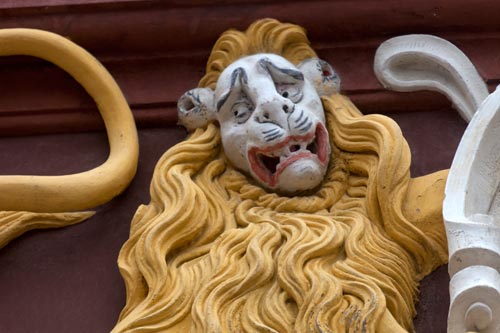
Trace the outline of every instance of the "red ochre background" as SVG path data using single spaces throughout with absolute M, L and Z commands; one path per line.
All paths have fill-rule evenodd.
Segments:
M 395 1 L 264 1 L 182 0 L 162 1 L 130 0 L 5 0 L 0 3 L 0 28 L 24 27 L 48 30 L 65 36 L 93 53 L 115 77 L 130 104 L 139 127 L 140 157 L 138 173 L 131 185 L 123 194 L 97 209 L 97 215 L 82 224 L 60 229 L 31 231 L 0 250 L 0 332 L 20 333 L 25 332 L 110 332 L 125 301 L 125 291 L 116 263 L 118 252 L 128 235 L 130 221 L 138 205 L 149 202 L 149 184 L 155 163 L 164 151 L 185 137 L 185 131 L 176 125 L 175 106 L 177 98 L 188 89 L 195 87 L 202 74 L 210 49 L 219 34 L 229 28 L 245 29 L 254 20 L 269 16 L 304 26 L 314 47 L 320 56 L 330 62 L 341 76 L 343 90 L 364 113 L 382 113 L 396 119 L 413 150 L 412 175 L 417 176 L 449 167 L 466 124 L 443 96 L 431 92 L 397 93 L 384 90 L 373 75 L 372 64 L 375 50 L 381 42 L 393 36 L 414 33 L 434 34 L 452 41 L 469 56 L 491 89 L 499 83 L 500 23 L 492 13 L 500 13 L 500 1 Z M 27 57 L 0 58 L 0 174 L 25 174 L 56 175 L 83 171 L 101 164 L 107 158 L 107 139 L 95 105 L 82 88 L 61 70 L 45 62 Z M 442 267 L 423 280 L 415 325 L 417 332 L 445 333 L 449 300 L 447 267 Z

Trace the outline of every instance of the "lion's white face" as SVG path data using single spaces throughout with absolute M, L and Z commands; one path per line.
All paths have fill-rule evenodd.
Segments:
M 215 92 L 215 104 L 217 111 L 217 118 L 220 124 L 223 147 L 228 158 L 237 168 L 247 172 L 265 187 L 285 193 L 293 193 L 314 188 L 320 184 L 325 175 L 329 160 L 330 150 L 328 134 L 326 129 L 324 112 L 320 98 L 316 90 L 299 69 L 282 57 L 271 54 L 258 54 L 240 59 L 226 68 L 219 78 Z

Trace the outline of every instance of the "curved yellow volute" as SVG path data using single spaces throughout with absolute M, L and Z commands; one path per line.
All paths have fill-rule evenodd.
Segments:
M 53 63 L 71 75 L 76 81 L 80 83 L 95 101 L 106 126 L 111 153 L 105 163 L 91 170 L 76 174 L 57 176 L 0 176 L 0 211 L 63 212 L 88 209 L 107 202 L 125 189 L 135 174 L 138 160 L 138 141 L 136 127 L 129 107 L 117 84 L 108 72 L 94 57 L 82 48 L 65 38 L 56 34 L 44 31 L 29 29 L 0 29 L 0 56 L 25 55 L 41 58 Z
M 0 56 L 23 55 L 38 57 L 53 63 L 64 70 L 80 83 L 95 101 L 106 126 L 110 148 L 109 158 L 100 166 L 88 171 L 76 174 L 56 176 L 22 176 L 10 175 L 0 176 L 0 249 L 10 241 L 27 231 L 33 229 L 62 227 L 80 222 L 93 215 L 93 212 L 82 211 L 107 202 L 124 190 L 135 175 L 138 159 L 138 138 L 133 117 L 127 103 L 115 81 L 102 65 L 91 55 L 82 48 L 65 38 L 50 32 L 30 29 L 0 29 Z

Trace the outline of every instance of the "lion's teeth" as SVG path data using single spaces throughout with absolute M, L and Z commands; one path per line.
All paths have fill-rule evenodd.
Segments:
M 294 155 L 301 152 L 308 151 L 308 145 L 315 140 L 314 139 L 313 137 L 310 141 L 311 142 L 299 141 L 295 141 L 295 140 L 291 142 L 286 146 L 282 148 L 265 154 L 269 157 L 273 157 L 278 158 L 279 156 L 280 162 L 280 163 L 284 161 L 290 157 L 292 155 Z
M 269 156 L 272 157 L 278 157 L 282 155 L 282 150 L 277 150 L 279 151 L 274 151 L 269 153 Z
M 283 155 L 285 156 L 289 156 L 291 153 L 290 147 L 288 146 L 286 146 L 283 151 Z

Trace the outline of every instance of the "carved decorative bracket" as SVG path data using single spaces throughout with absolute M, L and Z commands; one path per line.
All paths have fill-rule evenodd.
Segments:
M 500 196 L 497 191 L 500 181 L 500 151 L 497 144 L 500 131 L 500 88 L 488 96 L 486 86 L 472 64 L 462 52 L 449 42 L 433 36 L 412 35 L 394 38 L 382 44 L 377 53 L 374 66 L 377 77 L 388 88 L 400 91 L 412 91 L 418 89 L 436 90 L 445 94 L 453 103 L 466 121 L 471 120 L 458 148 L 447 181 L 443 211 L 447 232 L 449 251 L 450 294 L 451 298 L 448 322 L 448 333 L 461 333 L 470 331 L 487 332 L 497 332 L 500 327 L 500 217 Z
M 449 263 L 451 301 L 448 325 L 450 332 L 465 332 L 469 330 L 484 332 L 497 332 L 500 326 L 500 236 L 499 214 L 500 210 L 500 197 L 497 192 L 500 181 L 500 151 L 497 144 L 500 133 L 500 90 L 496 89 L 482 104 L 466 130 L 456 153 L 450 172 L 445 192 L 446 196 L 444 201 L 443 212 L 446 224 L 450 258 Z

